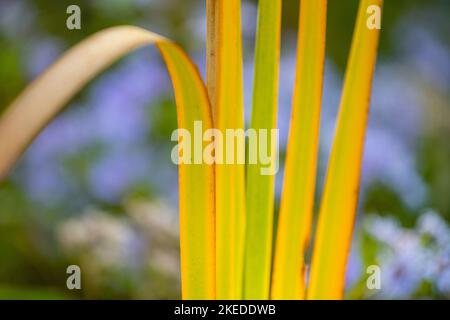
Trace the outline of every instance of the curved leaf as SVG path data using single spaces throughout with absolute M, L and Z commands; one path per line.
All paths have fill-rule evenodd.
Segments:
M 158 35 L 137 27 L 121 26 L 104 30 L 88 38 L 68 51 L 43 74 L 34 81 L 6 110 L 0 119 L 0 181 L 2 180 L 33 139 L 63 108 L 69 101 L 87 82 L 119 58 L 131 51 L 145 45 L 156 44 L 160 50 L 168 67 L 173 83 L 177 105 L 178 126 L 193 132 L 194 121 L 202 121 L 204 130 L 212 127 L 212 117 L 205 87 L 194 65 L 177 45 Z M 184 299 L 215 299 L 215 250 L 214 215 L 214 166 L 205 164 L 197 165 L 180 164 L 179 169 L 181 266 L 182 272 L 182 295 Z

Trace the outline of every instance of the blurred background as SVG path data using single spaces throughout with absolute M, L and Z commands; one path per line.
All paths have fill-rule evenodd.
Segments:
M 101 299 L 163 299 L 180 297 L 177 170 L 170 160 L 171 133 L 176 127 L 176 115 L 170 79 L 155 48 L 143 48 L 119 61 L 84 89 L 65 110 L 34 142 L 6 181 L 0 185 L 0 298 Z M 352 299 L 450 298 L 450 3 L 446 0 L 387 0 L 385 4 L 378 65 L 376 70 L 365 152 L 359 210 L 348 267 L 346 297 Z M 91 0 L 87 1 L 15 0 L 0 0 L 0 112 L 38 75 L 64 51 L 87 36 L 106 27 L 123 24 L 137 25 L 177 40 L 205 74 L 205 0 Z M 329 0 L 327 48 L 317 194 L 319 200 L 332 139 L 358 2 L 354 0 Z M 298 0 L 284 0 L 279 110 L 282 160 L 288 132 L 294 78 L 298 11 Z M 254 41 L 257 10 L 256 1 L 244 1 L 242 14 L 245 68 L 246 119 L 249 120 L 252 91 Z M 81 266 L 83 291 L 66 289 L 66 267 L 72 264 Z M 71 4 L 78 4 L 82 10 L 81 30 L 68 30 L 66 8 Z M 371 264 L 381 267 L 381 290 L 366 289 L 367 269 Z M 277 208 L 282 185 L 283 170 L 282 165 L 276 180 Z

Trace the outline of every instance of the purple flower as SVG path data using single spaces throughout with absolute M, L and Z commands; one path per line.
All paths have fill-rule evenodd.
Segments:
M 121 150 L 120 152 L 116 152 L 105 154 L 103 158 L 91 167 L 89 180 L 93 193 L 100 198 L 107 201 L 117 201 L 126 191 L 131 186 L 137 182 L 143 181 L 148 175 L 151 164 L 150 158 L 145 155 L 145 153 L 128 150 Z

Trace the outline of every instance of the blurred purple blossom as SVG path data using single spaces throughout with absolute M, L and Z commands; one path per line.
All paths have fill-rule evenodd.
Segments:
M 31 80 L 35 78 L 43 72 L 47 68 L 61 55 L 64 50 L 64 45 L 57 39 L 53 38 L 43 35 L 30 39 L 27 45 L 27 49 L 24 53 L 25 56 L 23 60 L 26 62 L 26 68 L 29 80 Z
M 168 95 L 170 84 L 170 80 L 161 62 L 154 53 L 149 54 L 142 50 L 125 59 L 121 65 L 100 78 L 88 91 L 88 100 L 81 105 L 71 106 L 42 132 L 27 153 L 24 161 L 30 169 L 24 177 L 27 188 L 39 187 L 40 192 L 33 192 L 34 197 L 44 202 L 48 200 L 45 193 L 54 198 L 64 195 L 64 184 L 70 184 L 70 180 L 55 169 L 61 166 L 61 160 L 69 156 L 76 156 L 81 150 L 93 145 L 103 145 L 107 153 L 92 164 L 90 181 L 94 193 L 104 199 L 117 199 L 125 189 L 145 176 L 149 177 L 151 167 L 144 164 L 149 162 L 150 143 L 147 142 L 151 121 L 147 108 L 155 99 Z M 41 68 L 42 61 L 32 60 L 37 64 L 30 67 L 32 71 Z M 50 42 L 43 41 L 44 48 L 53 47 Z M 133 151 L 138 146 L 143 150 L 137 153 Z M 47 53 L 53 50 L 43 49 Z
M 424 281 L 432 283 L 441 295 L 450 296 L 449 276 L 450 264 L 450 228 L 446 223 L 437 213 L 430 211 L 421 215 L 414 229 L 404 229 L 394 219 L 375 216 L 370 216 L 365 219 L 364 230 L 378 241 L 380 245 L 377 257 L 382 273 L 382 286 L 379 296 L 383 298 L 407 298 L 414 294 L 419 288 L 420 284 Z M 431 237 L 432 241 L 424 241 L 424 237 Z
M 139 181 L 144 181 L 145 177 L 150 180 L 149 174 L 151 167 L 151 157 L 146 156 L 144 151 L 132 151 L 128 149 L 117 152 L 114 151 L 110 154 L 106 154 L 98 161 L 93 164 L 90 170 L 89 182 L 92 189 L 93 194 L 102 199 L 108 201 L 114 201 L 120 198 L 135 183 Z
M 409 14 L 399 25 L 396 36 L 399 40 L 399 50 L 406 58 L 405 62 L 411 70 L 411 75 L 418 73 L 421 77 L 434 86 L 439 88 L 445 92 L 450 89 L 450 52 L 448 47 L 444 44 L 440 35 L 445 36 L 446 24 L 449 18 L 443 12 L 436 10 L 425 10 L 421 11 L 415 11 Z M 434 23 L 431 25 L 425 22 L 431 19 Z
M 0 1 L 0 34 L 12 38 L 25 37 L 30 29 L 32 29 L 34 24 L 36 20 L 35 11 L 33 8 L 33 4 L 29 1 L 19 0 L 12 1 Z
M 351 288 L 361 277 L 365 271 L 363 268 L 363 262 L 360 255 L 360 247 L 358 243 L 354 242 L 353 241 L 352 245 L 348 260 L 346 272 L 346 279 L 345 284 L 346 288 Z

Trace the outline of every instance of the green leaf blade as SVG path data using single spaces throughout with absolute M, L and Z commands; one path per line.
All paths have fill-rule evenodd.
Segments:
M 246 186 L 247 220 L 244 283 L 244 299 L 269 299 L 272 249 L 274 202 L 274 180 L 275 174 L 263 175 L 262 170 L 268 166 L 260 162 L 257 156 L 258 164 L 247 164 L 247 182 Z M 272 144 L 278 141 L 272 141 L 271 130 L 276 128 L 278 101 L 278 90 L 281 22 L 281 0 L 259 0 L 258 26 L 256 39 L 254 84 L 252 117 L 250 129 L 267 130 L 267 142 L 266 149 L 271 153 L 273 163 L 276 151 L 271 150 Z

